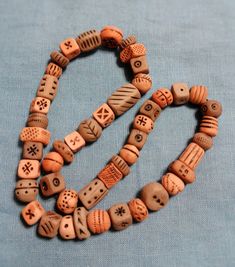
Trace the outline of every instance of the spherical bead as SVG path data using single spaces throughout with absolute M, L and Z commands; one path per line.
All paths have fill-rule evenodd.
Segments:
M 211 116 L 217 118 L 222 114 L 222 107 L 221 103 L 215 100 L 210 100 L 206 101 L 201 107 L 201 110 L 204 116 Z
M 66 214 L 71 214 L 75 209 L 77 205 L 78 197 L 78 195 L 76 191 L 71 189 L 65 189 L 65 190 L 61 192 L 57 200 L 57 206 L 59 210 Z
M 200 85 L 195 85 L 197 86 L 193 86 L 190 90 L 190 94 L 189 101 L 193 104 L 201 105 L 201 104 L 205 103 L 208 96 L 208 88 L 206 86 Z
M 207 134 L 198 132 L 198 133 L 195 134 L 192 141 L 197 144 L 202 148 L 205 150 L 206 150 L 210 149 L 213 145 L 213 141 L 212 137 L 211 137 L 208 135 Z
M 162 184 L 167 191 L 170 195 L 176 195 L 184 190 L 184 184 L 182 180 L 174 174 L 172 173 L 168 173 L 162 177 Z
M 102 29 L 100 34 L 102 42 L 103 45 L 110 48 L 115 48 L 122 43 L 123 34 L 122 30 L 117 27 L 113 26 L 107 26 Z
M 134 220 L 138 222 L 141 222 L 147 218 L 148 218 L 148 210 L 146 206 L 143 202 L 143 201 L 137 198 L 135 199 L 133 199 L 128 203 L 131 214 Z
M 58 153 L 56 152 L 49 152 L 44 158 L 42 162 L 42 165 L 43 169 L 47 172 L 59 172 L 62 167 L 64 163 L 63 157 Z
M 87 216 L 87 221 L 88 227 L 91 232 L 95 234 L 99 234 L 105 232 L 109 230 L 111 226 L 111 223 L 109 215 L 107 211 L 103 210 L 94 210 L 90 212 L 89 213 Z
M 139 156 L 139 151 L 134 145 L 126 144 L 120 151 L 119 155 L 130 165 L 134 164 L 137 160 Z
M 162 108 L 164 108 L 172 104 L 173 102 L 173 96 L 170 90 L 166 88 L 162 88 L 156 91 L 152 94 L 152 100 L 156 103 Z
M 21 179 L 16 183 L 15 194 L 16 197 L 19 201 L 24 202 L 30 202 L 36 199 L 36 197 L 38 193 L 38 185 L 36 181 L 31 179 Z

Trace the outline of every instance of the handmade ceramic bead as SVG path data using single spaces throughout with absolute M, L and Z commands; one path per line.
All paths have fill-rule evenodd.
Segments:
M 148 74 L 138 73 L 138 75 L 137 73 L 131 83 L 139 90 L 141 94 L 145 94 L 146 93 L 151 89 L 152 85 L 152 80 L 150 75 Z
M 128 206 L 126 203 L 120 203 L 112 206 L 108 211 L 111 221 L 112 228 L 115 230 L 123 230 L 125 229 L 132 224 L 132 218 L 129 207 Z
M 105 26 L 101 31 L 100 35 L 102 42 L 103 45 L 109 48 L 115 48 L 122 43 L 123 33 L 121 29 L 117 27 L 113 26 Z
M 31 225 L 32 225 L 38 222 L 42 216 L 45 212 L 44 208 L 42 206 L 39 201 L 35 200 L 28 204 L 23 208 L 21 213 L 24 220 L 26 224 Z
M 86 219 L 88 212 L 84 207 L 79 207 L 74 210 L 73 219 L 75 231 L 77 236 L 79 240 L 83 240 L 89 238 L 90 236 L 90 232 L 89 232 Z
M 184 163 L 190 168 L 193 170 L 197 167 L 203 157 L 205 152 L 204 151 L 200 146 L 195 143 L 191 142 L 193 143 L 190 143 L 180 156 L 179 159 L 180 161 Z
M 196 85 L 192 87 L 191 87 L 190 91 L 190 95 L 189 100 L 192 104 L 196 104 L 200 105 L 206 102 L 208 95 L 208 88 L 206 86 L 200 85 Z
M 37 160 L 23 159 L 19 161 L 18 170 L 18 176 L 23 179 L 35 179 L 39 177 L 40 175 L 40 162 Z
M 87 119 L 81 122 L 77 130 L 86 142 L 94 142 L 101 136 L 102 132 L 102 127 L 94 119 L 90 118 L 91 119 Z
M 120 45 L 120 48 L 123 49 L 124 49 L 129 46 L 136 43 L 136 37 L 133 35 L 128 36 L 126 39 L 123 39 Z
M 205 150 L 206 150 L 210 149 L 213 145 L 213 141 L 212 137 L 204 133 L 201 133 L 199 132 L 195 134 L 192 141 L 197 144 L 202 148 Z
M 140 130 L 148 134 L 153 130 L 154 124 L 152 120 L 148 117 L 144 115 L 137 115 L 134 120 L 133 124 L 133 128 Z
M 53 144 L 53 146 L 54 150 L 58 152 L 63 158 L 65 162 L 70 163 L 72 162 L 74 158 L 74 154 L 73 153 L 69 147 L 69 146 L 65 144 L 62 140 L 55 140 Z
M 109 230 L 111 225 L 110 217 L 109 216 L 106 210 L 94 210 L 90 212 L 89 213 L 87 216 L 87 221 L 88 227 L 92 233 L 97 234 L 103 233 Z
M 40 142 L 46 145 L 50 142 L 50 132 L 46 130 L 39 127 L 26 127 L 24 128 L 23 128 L 20 134 L 20 140 L 23 142 L 31 141 L 36 142 Z
M 90 30 L 81 34 L 76 38 L 76 42 L 77 42 L 82 52 L 88 52 L 97 48 L 100 46 L 101 46 L 101 40 L 100 33 L 95 30 Z
M 54 63 L 58 65 L 62 68 L 66 68 L 69 63 L 70 62 L 68 58 L 66 57 L 61 53 L 57 51 L 53 51 L 50 55 L 51 59 Z
M 222 107 L 221 103 L 215 100 L 208 100 L 201 106 L 201 110 L 204 116 L 211 116 L 217 118 L 222 114 Z
M 162 109 L 172 104 L 173 102 L 173 96 L 170 90 L 166 88 L 160 88 L 152 94 L 152 100 L 159 105 Z
M 15 195 L 18 200 L 22 202 L 30 202 L 36 199 L 38 192 L 38 185 L 36 181 L 35 180 L 27 179 L 23 179 L 18 181 L 17 181 L 15 189 Z
M 143 73 L 148 74 L 149 72 L 149 70 L 146 56 L 138 56 L 140 57 L 132 58 L 130 59 L 130 63 L 132 70 L 134 74 Z
M 173 96 L 173 101 L 175 105 L 181 105 L 187 103 L 189 99 L 189 89 L 187 85 L 188 84 L 182 83 L 175 83 L 172 85 L 171 92 Z
M 33 99 L 30 106 L 30 113 L 40 113 L 47 114 L 49 112 L 50 104 L 50 100 L 46 98 L 41 97 L 37 97 Z
M 109 189 L 115 185 L 117 183 L 123 178 L 123 175 L 115 165 L 111 162 L 112 163 L 109 163 L 99 172 L 97 176 L 105 185 L 108 189 Z
M 64 190 L 66 185 L 65 186 L 65 181 L 63 176 L 59 173 L 51 173 L 41 178 L 40 183 L 40 188 L 43 195 L 47 197 L 51 196 Z
M 76 153 L 77 152 L 82 149 L 85 145 L 86 144 L 84 139 L 83 138 L 77 131 L 73 131 L 73 132 L 67 135 L 64 139 L 65 142 L 72 152 Z
M 131 53 L 130 46 L 129 46 L 125 48 L 120 52 L 120 58 L 121 62 L 126 63 L 128 63 L 130 61 L 131 57 Z
M 78 195 L 76 191 L 71 189 L 66 189 L 60 193 L 58 198 L 57 201 L 57 206 L 59 210 L 66 214 L 68 214 L 73 213 L 77 205 L 78 199 Z
M 58 172 L 63 167 L 64 163 L 63 157 L 57 152 L 49 152 L 44 158 L 42 162 L 42 166 L 45 172 Z
M 137 58 L 135 57 L 145 56 L 146 54 L 146 49 L 144 45 L 139 43 L 135 43 L 135 44 L 130 45 L 131 58 Z
M 58 231 L 62 217 L 62 216 L 52 211 L 47 211 L 42 217 L 39 223 L 38 228 L 38 233 L 39 235 L 44 237 L 51 238 L 55 237 L 58 233 Z
M 168 202 L 169 201 L 169 197 L 168 193 L 163 186 L 159 183 L 155 182 L 151 182 L 144 186 L 141 191 L 141 199 L 147 207 L 148 209 L 153 211 L 157 211 L 164 207 Z
M 46 69 L 45 74 L 51 75 L 59 79 L 62 74 L 62 68 L 57 65 L 56 64 L 51 62 L 52 63 L 49 63 Z
M 90 209 L 100 202 L 108 193 L 108 190 L 102 181 L 98 179 L 95 179 L 91 181 L 91 182 L 78 192 L 78 195 L 79 199 L 83 205 L 86 209 Z
M 111 160 L 111 161 L 119 170 L 120 171 L 122 172 L 123 176 L 127 176 L 130 172 L 130 168 L 126 162 L 125 161 L 125 160 L 120 157 L 121 156 L 116 155 L 112 157 Z
M 145 143 L 147 139 L 147 134 L 144 132 L 136 129 L 132 129 L 128 138 L 127 143 L 135 146 L 136 147 L 140 150 L 141 150 Z
M 141 222 L 147 218 L 148 218 L 148 210 L 146 206 L 142 200 L 138 198 L 134 199 L 132 199 L 128 204 L 131 214 L 134 220 L 138 222 Z
M 73 216 L 69 215 L 65 215 L 67 216 L 62 217 L 59 228 L 59 232 L 62 239 L 68 240 L 75 239 L 76 237 L 75 229 L 74 227 L 73 220 Z
M 179 160 L 176 160 L 171 163 L 168 169 L 168 170 L 176 175 L 180 178 L 186 183 L 190 183 L 194 182 L 196 178 L 195 176 L 195 172 L 191 169 L 184 163 Z
M 147 116 L 154 122 L 159 116 L 161 112 L 161 110 L 160 106 L 151 100 L 146 100 L 142 105 L 140 108 L 139 113 Z
M 137 160 L 139 156 L 139 151 L 134 145 L 126 144 L 126 146 L 125 144 L 121 150 L 120 149 L 119 155 L 130 165 L 134 164 Z
M 182 180 L 174 174 L 172 173 L 166 173 L 162 178 L 162 184 L 167 191 L 170 195 L 176 195 L 184 190 L 184 184 Z
M 93 111 L 93 116 L 102 127 L 104 128 L 108 126 L 114 121 L 115 117 L 114 113 L 110 107 L 105 103 L 104 102 L 94 113 Z
M 203 116 L 203 117 L 200 123 L 200 129 L 199 127 L 200 132 L 202 132 L 212 137 L 216 136 L 218 132 L 218 119 L 210 116 Z
M 41 113 L 33 113 L 31 114 L 30 114 L 27 120 L 27 126 L 30 127 L 37 127 L 46 129 L 48 125 L 48 119 L 46 115 Z
M 74 38 L 68 38 L 61 42 L 60 44 L 60 48 L 63 54 L 70 60 L 71 60 L 76 57 L 81 53 L 80 47 L 79 46 Z
M 121 115 L 128 110 L 137 103 L 137 102 L 141 97 L 141 96 L 138 90 L 135 86 L 130 83 L 124 85 L 118 89 L 108 98 L 107 102 L 117 116 L 119 116 Z
M 57 78 L 51 75 L 45 74 L 41 80 L 37 91 L 37 96 L 40 97 L 46 98 L 52 101 L 55 97 L 57 93 L 59 83 Z
M 23 151 L 22 155 L 23 159 L 32 159 L 41 160 L 43 155 L 43 144 L 38 142 L 34 142 L 28 141 L 29 142 L 24 142 L 23 147 Z

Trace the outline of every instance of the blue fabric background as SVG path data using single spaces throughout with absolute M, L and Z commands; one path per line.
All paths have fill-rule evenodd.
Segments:
M 235 267 L 235 166 L 234 162 L 235 128 L 234 106 L 235 100 L 235 0 L 214 1 L 196 0 L 106 1 L 44 0 L 38 1 L 0 0 L 0 123 L 1 176 L 0 197 L 0 266 L 134 266 Z M 67 185 L 78 190 L 90 181 L 105 164 L 113 154 L 117 153 L 125 141 L 131 123 L 141 103 L 150 96 L 153 90 L 159 87 L 169 87 L 172 83 L 182 81 L 190 84 L 206 84 L 209 88 L 209 96 L 222 102 L 224 111 L 219 121 L 219 135 L 214 140 L 214 148 L 207 152 L 197 171 L 197 182 L 188 186 L 182 194 L 172 199 L 168 206 L 159 212 L 151 214 L 147 221 L 133 226 L 122 232 L 111 232 L 91 238 L 85 242 L 73 241 L 63 241 L 57 238 L 49 241 L 36 237 L 36 227 L 26 228 L 18 217 L 22 206 L 14 201 L 13 194 L 16 178 L 15 173 L 21 153 L 21 146 L 18 141 L 18 135 L 27 118 L 28 108 L 41 78 L 51 51 L 57 48 L 61 40 L 67 37 L 71 37 L 91 28 L 101 29 L 106 24 L 116 25 L 124 29 L 125 35 L 136 34 L 139 41 L 144 43 L 148 50 L 148 60 L 153 80 L 153 89 L 134 108 L 118 119 L 105 131 L 98 142 L 84 149 L 77 155 L 73 164 L 64 168 L 63 173 L 67 180 Z M 117 64 L 115 53 L 107 50 L 100 50 L 88 57 L 82 57 L 76 60 L 68 67 L 60 81 L 58 95 L 51 108 L 49 116 L 52 139 L 61 138 L 75 128 L 81 120 L 88 117 L 117 88 L 130 78 L 130 73 Z M 196 109 L 184 106 L 165 110 L 157 121 L 156 126 L 141 154 L 139 161 L 132 169 L 132 173 L 117 185 L 98 207 L 106 209 L 115 203 L 126 201 L 133 197 L 143 185 L 153 180 L 158 180 L 170 162 L 179 155 L 194 132 L 197 124 Z M 41 200 L 46 209 L 53 209 L 55 201 L 52 197 L 49 201 Z

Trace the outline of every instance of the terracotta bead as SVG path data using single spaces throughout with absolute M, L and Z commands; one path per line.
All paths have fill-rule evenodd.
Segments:
M 168 202 L 169 201 L 169 197 L 168 193 L 163 186 L 159 183 L 155 182 L 151 182 L 143 187 L 141 191 L 141 199 L 147 207 L 148 209 L 153 211 L 157 211 L 164 207 Z
M 24 220 L 26 224 L 31 225 L 32 225 L 38 222 L 42 216 L 45 212 L 44 208 L 42 206 L 39 201 L 35 200 L 28 204 L 23 208 L 21 213 Z
M 35 179 L 39 177 L 40 175 L 40 162 L 37 160 L 35 160 L 23 159 L 19 161 L 18 170 L 18 176 L 23 179 Z
M 76 42 L 77 42 L 82 52 L 88 52 L 92 50 L 96 49 L 101 46 L 101 40 L 100 33 L 95 30 L 90 30 L 81 34 L 76 38 Z
M 59 228 L 59 232 L 62 239 L 68 240 L 75 239 L 76 237 L 75 229 L 74 227 L 73 220 L 73 216 L 69 215 L 65 215 L 67 216 L 62 217 Z
M 115 117 L 114 113 L 110 107 L 105 103 L 104 102 L 94 113 L 93 111 L 93 116 L 100 125 L 104 128 L 108 126 L 114 121 Z
M 61 192 L 57 200 L 57 206 L 59 210 L 66 214 L 68 214 L 73 213 L 77 205 L 78 199 L 78 195 L 76 191 L 71 189 L 65 189 L 65 190 Z
M 159 105 L 162 109 L 172 104 L 173 102 L 173 96 L 170 90 L 166 88 L 160 88 L 152 94 L 152 100 Z
M 49 211 L 45 213 L 44 214 L 41 219 L 38 226 L 38 233 L 39 235 L 44 237 L 51 238 L 55 237 L 58 233 L 58 231 L 62 217 L 62 216 L 53 211 Z
M 208 100 L 201 106 L 201 110 L 204 116 L 211 116 L 217 118 L 222 114 L 222 107 L 221 103 L 215 100 Z
M 117 46 L 121 44 L 123 37 L 123 33 L 121 29 L 117 27 L 113 26 L 106 26 L 101 30 L 100 37 L 101 35 L 102 44 L 107 47 L 110 48 L 116 48 Z
M 111 221 L 112 228 L 115 230 L 123 230 L 125 229 L 132 224 L 132 218 L 129 207 L 128 206 L 126 203 L 120 203 L 112 206 L 108 211 Z
M 131 53 L 130 46 L 129 46 L 125 48 L 120 52 L 120 58 L 121 62 L 126 63 L 128 63 L 130 61 L 131 57 Z
M 91 119 L 87 119 L 81 122 L 77 130 L 86 142 L 94 142 L 97 140 L 98 140 L 102 133 L 102 127 L 94 119 L 90 118 Z
M 130 165 L 134 164 L 137 160 L 139 156 L 139 150 L 134 146 L 129 144 L 125 144 L 127 145 L 123 145 L 125 146 L 120 150 L 119 155 Z
M 134 220 L 138 222 L 141 222 L 147 218 L 148 218 L 148 210 L 146 206 L 142 200 L 138 198 L 134 199 L 132 199 L 128 204 L 131 214 Z
M 70 60 L 74 59 L 76 57 L 81 53 L 80 47 L 79 46 L 74 38 L 68 38 L 66 39 L 60 43 L 60 48 L 62 52 L 65 56 L 66 57 Z
M 120 48 L 123 49 L 124 49 L 129 46 L 136 43 L 136 41 L 137 41 L 135 36 L 133 35 L 128 36 L 126 39 L 123 39 L 120 45 Z
M 30 142 L 24 142 L 23 147 L 23 151 L 22 155 L 23 159 L 30 159 L 41 160 L 43 156 L 43 144 L 38 142 L 34 142 L 28 141 Z
M 47 114 L 49 112 L 50 104 L 50 100 L 42 97 L 37 97 L 33 99 L 30 106 L 30 113 L 40 113 Z
M 71 151 L 75 153 L 79 151 L 84 147 L 86 143 L 82 136 L 76 131 L 73 131 L 73 132 L 67 135 L 64 139 L 65 142 Z
M 135 43 L 135 44 L 130 45 L 131 58 L 137 58 L 135 57 L 145 56 L 147 52 L 145 47 L 144 45 L 139 43 Z
M 180 178 L 186 183 L 190 183 L 194 182 L 196 178 L 195 176 L 195 172 L 191 169 L 184 163 L 179 160 L 175 160 L 177 161 L 172 162 L 169 167 L 168 170 L 176 175 Z
M 105 186 L 109 189 L 115 185 L 117 183 L 123 178 L 123 175 L 115 165 L 112 162 L 108 164 L 98 173 L 97 177 L 105 184 Z
M 119 170 L 120 171 L 122 172 L 123 176 L 127 176 L 130 172 L 130 168 L 126 162 L 125 161 L 125 160 L 120 157 L 121 156 L 116 155 L 112 157 L 111 161 Z
M 46 98 L 52 101 L 55 97 L 57 93 L 59 83 L 57 78 L 51 75 L 45 74 L 41 80 L 37 91 L 37 96 L 40 97 Z
M 68 58 L 66 57 L 61 53 L 57 51 L 53 51 L 50 55 L 51 59 L 54 63 L 58 65 L 62 68 L 66 68 L 69 63 L 70 62 Z
M 15 194 L 16 198 L 20 201 L 23 202 L 30 202 L 36 199 L 38 192 L 38 185 L 36 181 L 35 180 L 27 179 L 24 179 L 20 180 L 16 183 Z
M 161 112 L 161 110 L 160 106 L 151 100 L 146 100 L 142 105 L 139 111 L 139 113 L 147 116 L 154 122 L 159 116 Z
M 52 63 L 49 63 L 46 69 L 45 74 L 51 75 L 59 79 L 62 74 L 62 68 L 57 65 L 56 64 L 51 62 Z
M 210 149 L 213 145 L 213 141 L 212 137 L 204 133 L 201 133 L 199 132 L 195 134 L 192 141 L 197 144 L 202 148 L 205 150 L 206 150 Z
M 172 173 L 168 173 L 162 177 L 162 184 L 167 191 L 170 195 L 176 195 L 184 190 L 184 184 L 182 180 L 174 174 Z
M 151 89 L 152 85 L 152 79 L 150 75 L 148 74 L 138 73 L 138 75 L 137 73 L 132 81 L 132 84 L 139 90 L 141 94 L 145 94 L 146 93 Z
M 172 85 L 171 92 L 173 96 L 173 101 L 175 105 L 181 105 L 187 103 L 189 99 L 189 89 L 187 85 L 188 84 L 182 83 L 176 83 Z
M 210 116 L 203 116 L 203 117 L 200 123 L 200 129 L 199 127 L 200 132 L 202 132 L 212 137 L 215 137 L 217 135 L 218 131 L 218 119 Z
M 86 209 L 90 209 L 100 202 L 108 193 L 108 190 L 102 181 L 98 179 L 94 179 L 82 189 L 78 192 L 78 196 L 83 205 Z
M 47 197 L 51 196 L 64 190 L 66 185 L 65 186 L 65 181 L 63 176 L 59 173 L 51 173 L 41 178 L 40 183 L 40 188 L 43 195 Z
M 97 234 L 103 233 L 109 230 L 111 226 L 111 223 L 110 218 L 108 214 L 105 210 L 94 210 L 90 212 L 89 213 L 87 216 L 87 221 L 88 227 L 92 233 Z
M 58 152 L 63 158 L 65 162 L 70 163 L 73 161 L 74 157 L 74 155 L 70 148 L 61 140 L 55 140 L 53 144 L 53 146 L 54 150 Z
M 147 139 L 147 137 L 148 135 L 144 132 L 136 129 L 132 129 L 127 141 L 127 143 L 133 145 L 139 149 L 140 150 L 141 150 L 145 143 Z
M 42 162 L 42 166 L 44 170 L 44 171 L 49 172 L 56 172 L 60 171 L 60 170 L 63 166 L 64 162 L 63 158 L 59 153 L 55 152 L 49 152 L 44 158 Z
M 200 146 L 195 143 L 191 142 L 193 143 L 190 143 L 180 156 L 179 159 L 180 161 L 184 163 L 190 168 L 193 170 L 197 167 L 203 157 L 205 152 L 204 151 Z
M 144 115 L 137 115 L 134 120 L 133 124 L 133 128 L 140 130 L 148 134 L 153 130 L 154 124 L 152 120 L 148 117 Z
M 40 142 L 46 145 L 50 142 L 50 132 L 46 130 L 39 127 L 26 127 L 24 128 L 23 128 L 20 134 L 20 140 L 23 142 L 31 141 L 36 142 Z
M 132 70 L 134 74 L 142 73 L 147 74 L 149 73 L 149 69 L 146 56 L 140 56 L 138 57 L 132 58 L 130 59 L 130 63 Z
M 83 240 L 88 238 L 90 237 L 90 233 L 88 229 L 86 217 L 87 217 L 88 211 L 83 207 L 80 207 L 76 208 L 73 215 L 73 219 L 75 231 L 77 236 L 79 240 Z
M 41 113 L 33 113 L 31 114 L 30 114 L 27 120 L 27 126 L 30 127 L 37 127 L 46 129 L 48 125 L 48 119 L 46 115 Z
M 208 88 L 206 86 L 200 85 L 195 85 L 197 86 L 193 86 L 190 90 L 190 96 L 189 101 L 193 104 L 201 105 L 202 104 L 206 102 L 208 95 Z

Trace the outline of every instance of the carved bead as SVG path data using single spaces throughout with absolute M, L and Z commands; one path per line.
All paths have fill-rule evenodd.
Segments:
M 60 48 L 63 54 L 70 60 L 71 60 L 76 57 L 81 53 L 80 47 L 79 46 L 74 38 L 67 38 L 60 44 Z
M 121 29 L 117 27 L 113 26 L 106 26 L 101 30 L 100 37 L 101 35 L 102 44 L 107 47 L 110 48 L 115 48 L 122 43 L 123 33 Z
M 146 133 L 147 134 L 148 134 L 153 130 L 154 124 L 152 120 L 148 117 L 144 115 L 137 115 L 134 120 L 133 124 L 133 128 L 140 130 Z
M 59 210 L 66 214 L 68 214 L 73 213 L 73 212 L 77 206 L 78 196 L 77 192 L 75 190 L 67 189 L 63 191 L 62 191 L 59 196 L 57 200 L 57 206 Z
M 88 227 L 92 233 L 97 234 L 103 233 L 109 230 L 111 226 L 111 223 L 110 218 L 108 214 L 105 210 L 94 210 L 90 212 L 89 213 L 87 216 L 87 221 Z
M 218 119 L 210 116 L 203 116 L 203 117 L 200 123 L 200 129 L 199 127 L 200 132 L 202 132 L 212 137 L 216 136 L 218 132 Z
M 141 222 L 147 218 L 148 218 L 148 210 L 146 206 L 142 200 L 137 198 L 135 199 L 133 199 L 128 203 L 131 214 L 134 220 L 138 222 Z
M 156 103 L 162 108 L 164 108 L 172 104 L 173 102 L 173 96 L 170 90 L 166 88 L 162 88 L 156 91 L 152 94 L 152 100 Z
M 162 184 L 166 190 L 167 190 L 170 195 L 175 195 L 183 191 L 185 186 L 184 185 L 183 181 L 178 177 L 175 174 L 171 173 L 166 173 L 162 178 Z
M 132 84 L 139 90 L 141 94 L 145 94 L 146 93 L 151 89 L 152 85 L 152 79 L 150 75 L 148 74 L 138 73 L 138 75 L 137 73 L 132 81 Z
M 193 86 L 190 90 L 190 96 L 189 100 L 192 104 L 196 104 L 200 105 L 206 102 L 206 100 L 208 96 L 208 88 L 206 86 L 200 85 L 195 85 L 197 86 Z
M 204 133 L 201 133 L 199 132 L 195 134 L 192 141 L 197 144 L 205 150 L 206 150 L 210 149 L 213 145 L 213 141 L 212 137 Z
M 134 145 L 126 144 L 120 151 L 120 153 L 119 153 L 122 158 L 130 165 L 134 164 L 137 160 L 139 156 L 139 151 Z
M 45 172 L 58 172 L 63 167 L 64 163 L 63 157 L 58 153 L 56 152 L 49 152 L 44 158 L 42 162 L 42 166 Z
M 208 100 L 201 106 L 201 110 L 204 116 L 211 116 L 217 118 L 222 114 L 222 107 L 221 103 L 215 100 Z

